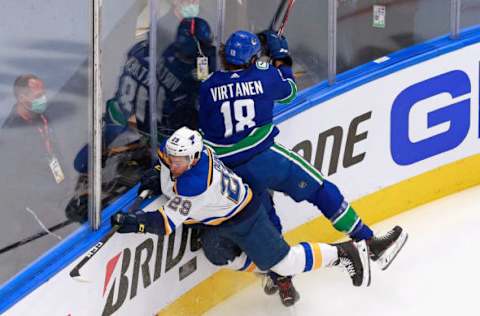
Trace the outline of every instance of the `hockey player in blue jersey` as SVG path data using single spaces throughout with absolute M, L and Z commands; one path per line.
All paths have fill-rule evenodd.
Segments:
M 160 235 L 168 235 L 183 223 L 190 224 L 201 223 L 207 231 L 213 232 L 217 238 L 226 241 L 224 247 L 227 251 L 233 247 L 239 247 L 243 253 L 226 264 L 227 268 L 244 271 L 274 271 L 280 275 L 292 275 L 325 267 L 340 266 L 346 268 L 354 286 L 368 286 L 370 282 L 370 270 L 368 249 L 365 241 L 356 242 L 352 241 L 333 245 L 311 242 L 304 242 L 290 247 L 271 222 L 266 213 L 270 203 L 266 192 L 257 194 L 238 176 L 223 164 L 210 148 L 203 146 L 201 134 L 186 127 L 182 127 L 173 133 L 160 147 L 158 152 L 160 163 L 160 181 L 157 185 L 156 193 L 163 193 L 168 199 L 164 206 L 155 211 L 149 212 L 138 210 L 128 214 L 119 212 L 111 217 L 112 225 L 119 225 L 119 233 L 152 233 Z
M 216 70 L 216 49 L 213 43 L 213 36 L 209 25 L 204 19 L 196 17 L 183 19 L 178 26 L 175 41 L 167 47 L 158 60 L 156 74 L 158 85 L 164 92 L 161 120 L 159 124 L 160 130 L 163 134 L 169 134 L 177 128 L 185 125 L 193 128 L 197 128 L 198 114 L 198 104 L 197 100 L 200 83 L 202 78 L 198 78 L 199 67 L 204 67 L 201 71 L 211 72 Z M 129 117 L 135 116 L 136 126 L 141 132 L 149 134 L 150 113 L 149 106 L 149 51 L 148 38 L 137 43 L 129 50 L 115 97 L 107 106 L 108 121 L 125 126 Z
M 237 31 L 230 36 L 220 56 L 226 71 L 217 71 L 201 84 L 200 91 L 199 124 L 206 143 L 213 148 L 221 160 L 250 185 L 255 192 L 262 192 L 268 189 L 285 193 L 296 201 L 307 201 L 315 205 L 331 222 L 336 229 L 348 235 L 354 240 L 366 240 L 369 246 L 371 259 L 379 263 L 382 269 L 386 269 L 406 241 L 407 235 L 398 225 L 383 236 L 375 236 L 370 228 L 361 220 L 335 184 L 329 181 L 305 159 L 296 153 L 273 141 L 279 132 L 273 123 L 273 107 L 275 102 L 280 104 L 292 101 L 295 97 L 297 89 L 292 71 L 292 59 L 288 51 L 288 44 L 285 38 L 267 30 L 263 35 L 265 37 L 271 64 L 259 60 L 260 44 L 256 35 L 246 31 Z

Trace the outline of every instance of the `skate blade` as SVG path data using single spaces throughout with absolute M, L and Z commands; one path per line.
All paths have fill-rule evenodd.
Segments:
M 405 244 L 408 239 L 408 234 L 404 231 L 403 231 L 393 245 L 376 261 L 380 269 L 384 271 L 385 270 L 389 267 L 396 257 Z
M 370 286 L 371 281 L 370 260 L 369 254 L 368 247 L 365 241 L 363 239 L 363 241 L 356 243 L 360 258 L 362 263 L 363 269 L 363 278 L 361 286 L 365 286 L 366 287 Z

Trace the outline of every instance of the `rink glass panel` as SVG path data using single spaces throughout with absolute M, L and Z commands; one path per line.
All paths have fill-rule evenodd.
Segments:
M 188 71 L 176 69 L 177 61 L 170 63 L 168 68 L 164 66 L 165 59 L 172 59 L 173 55 L 170 53 L 175 42 L 178 27 L 182 19 L 195 16 L 204 19 L 209 25 L 213 38 L 213 43 L 217 41 L 218 19 L 218 10 L 217 8 L 218 0 L 160 0 L 156 2 L 156 9 L 155 20 L 153 24 L 157 26 L 156 49 L 157 77 L 158 92 L 157 95 L 157 122 L 159 143 L 174 132 L 174 130 L 182 126 L 188 126 L 192 128 L 196 128 L 196 119 L 189 120 L 188 117 L 197 116 L 191 112 L 175 109 L 187 108 L 198 109 L 198 96 L 200 80 L 194 79 L 196 71 L 187 67 Z M 186 64 L 196 65 L 196 58 L 192 57 L 182 57 L 175 60 L 184 60 Z M 185 5 L 198 5 L 198 11 L 184 11 L 180 8 Z M 171 88 L 171 77 L 181 83 L 178 88 Z M 196 33 L 198 29 L 194 24 L 192 31 Z M 169 97 L 166 97 L 166 89 L 170 89 Z M 191 85 L 192 80 L 196 82 Z M 179 56 L 176 52 L 174 56 Z M 210 72 L 214 70 L 210 67 Z
M 462 29 L 468 27 L 470 27 L 476 25 L 480 25 L 480 1 L 478 0 L 462 0 L 461 3 L 460 27 Z
M 339 73 L 399 50 L 444 34 L 448 34 L 450 30 L 450 0 L 412 0 L 408 1 L 398 0 L 338 0 L 337 31 L 337 69 Z M 385 6 L 385 22 L 382 26 L 381 19 L 374 19 L 374 5 Z
M 45 228 L 58 227 L 48 234 L 0 254 L 0 285 L 57 244 L 79 226 L 79 219 L 70 220 L 66 215 L 66 208 L 77 193 L 76 189 L 81 175 L 74 167 L 75 158 L 88 139 L 88 108 L 91 103 L 91 90 L 89 86 L 90 56 L 90 33 L 91 29 L 90 2 L 70 0 L 44 0 L 0 1 L 0 46 L 4 48 L 0 52 L 0 97 L 2 104 L 0 108 L 0 177 L 1 181 L 0 194 L 2 219 L 0 223 L 0 249 L 45 232 Z M 27 110 L 32 122 L 18 116 L 13 88 L 15 79 L 22 74 L 34 74 L 43 82 L 48 105 L 42 117 Z M 63 173 L 63 179 L 57 183 L 49 166 L 53 161 L 52 156 L 56 159 Z
M 124 74 L 126 68 L 133 72 L 141 74 L 142 81 L 148 80 L 148 68 L 144 70 L 138 64 L 128 63 L 128 53 L 135 44 L 146 39 L 148 33 L 150 12 L 147 0 L 104 0 L 102 5 L 101 20 L 101 69 L 103 102 L 104 106 L 102 136 L 102 190 L 101 194 L 102 210 L 108 206 L 137 183 L 145 171 L 150 165 L 150 157 L 148 144 L 150 131 L 146 130 L 141 131 L 137 127 L 137 113 L 143 112 L 139 119 L 148 119 L 144 112 L 149 110 L 146 105 L 148 101 L 148 88 Z
M 328 28 L 328 1 L 306 0 L 296 1 L 290 14 L 287 23 L 285 35 L 288 41 L 289 49 L 294 61 L 294 65 L 293 69 L 295 73 L 298 85 L 300 89 L 311 86 L 327 78 L 328 47 L 327 42 Z M 240 29 L 248 30 L 257 33 L 268 29 L 281 0 L 269 1 L 261 1 L 247 0 L 240 3 L 236 1 L 226 1 L 226 12 L 224 29 L 226 38 L 233 32 Z M 278 24 L 282 21 L 280 17 Z

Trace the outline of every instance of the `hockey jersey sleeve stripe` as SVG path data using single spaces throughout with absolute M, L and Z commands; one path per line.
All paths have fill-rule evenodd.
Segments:
M 208 155 L 209 161 L 209 169 L 208 174 L 207 187 L 208 187 L 212 184 L 213 178 L 213 158 L 212 153 L 210 148 L 206 147 Z
M 287 104 L 291 102 L 295 98 L 297 94 L 297 90 L 298 90 L 295 82 L 291 79 L 287 79 L 290 85 L 291 89 L 291 90 L 290 94 L 286 97 L 280 100 L 277 100 L 278 103 L 283 104 Z
M 241 203 L 230 212 L 224 216 L 220 217 L 208 218 L 201 221 L 204 224 L 216 226 L 233 217 L 242 211 L 248 204 L 252 199 L 253 195 L 251 189 L 247 187 L 248 188 L 246 191 L 246 195 Z
M 163 208 L 164 207 L 162 207 L 158 209 L 158 211 L 162 216 L 164 221 L 165 231 L 165 235 L 168 235 L 172 233 L 175 228 L 175 225 L 166 214 Z

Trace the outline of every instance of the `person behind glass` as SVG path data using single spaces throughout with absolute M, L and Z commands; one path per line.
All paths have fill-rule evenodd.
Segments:
M 198 115 L 198 92 L 201 80 L 205 79 L 210 73 L 216 70 L 216 49 L 213 43 L 213 37 L 210 26 L 204 19 L 196 17 L 183 19 L 178 26 L 175 40 L 165 50 L 157 61 L 156 75 L 159 89 L 164 89 L 164 98 L 162 104 L 162 112 L 158 114 L 160 121 L 158 125 L 160 134 L 169 135 L 172 131 L 181 126 L 197 127 Z M 129 50 L 115 97 L 107 103 L 107 124 L 113 124 L 126 125 L 128 121 L 135 122 L 136 128 L 144 134 L 150 134 L 150 109 L 148 80 L 149 76 L 149 43 L 148 38 L 137 43 Z
M 209 24 L 202 18 L 196 17 L 183 19 L 178 26 L 175 41 L 162 53 L 162 57 L 159 61 L 157 69 L 157 77 L 160 85 L 164 90 L 165 94 L 165 98 L 162 109 L 162 124 L 169 134 L 180 127 L 185 126 L 196 129 L 198 125 L 198 94 L 201 81 L 207 78 L 210 73 L 216 71 L 216 48 L 213 44 L 213 36 Z
M 48 105 L 46 96 L 45 85 L 42 79 L 32 74 L 23 74 L 16 78 L 13 89 L 16 100 L 16 104 L 14 105 L 10 114 L 1 128 L 12 128 L 10 129 L 29 127 L 30 129 L 29 136 L 36 139 L 35 143 L 39 144 L 42 152 L 46 158 L 44 164 L 49 167 L 54 180 L 58 184 L 64 181 L 65 176 L 58 157 L 59 156 L 55 151 L 52 130 L 49 126 L 49 120 L 47 112 Z
M 189 18 L 198 17 L 200 13 L 200 0 L 167 0 L 166 2 L 170 4 L 170 8 L 166 14 L 158 18 L 157 23 L 157 51 L 164 51 L 167 46 L 174 41 L 176 34 L 178 24 L 185 18 Z M 165 6 L 164 0 L 159 6 Z

